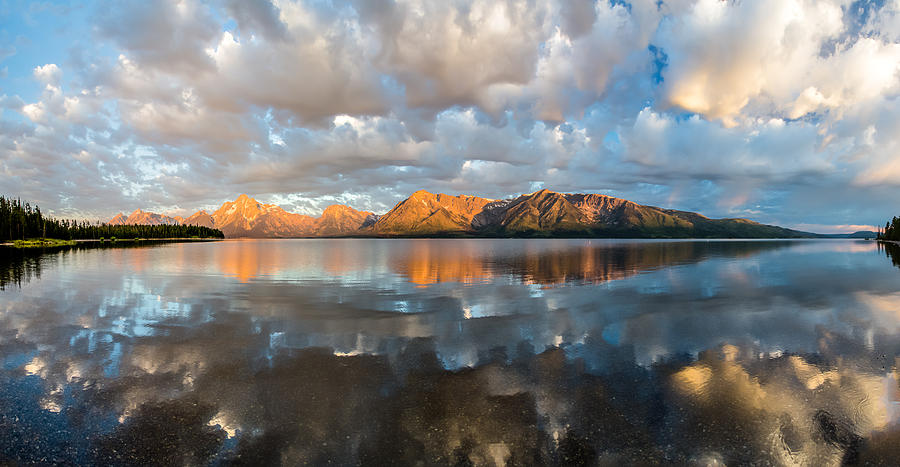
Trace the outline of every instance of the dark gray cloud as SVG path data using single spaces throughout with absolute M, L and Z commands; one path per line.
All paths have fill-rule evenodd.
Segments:
M 215 64 L 205 51 L 215 40 L 220 27 L 208 5 L 187 1 L 171 1 L 149 2 L 134 0 L 117 3 L 112 6 L 98 8 L 96 28 L 100 38 L 110 40 L 139 63 L 161 70 L 188 73 L 196 73 L 214 68 Z
M 279 9 L 268 0 L 227 0 L 224 4 L 229 15 L 235 19 L 241 32 L 247 35 L 257 33 L 263 36 L 266 40 L 271 41 L 285 40 L 288 35 L 287 27 L 281 22 Z

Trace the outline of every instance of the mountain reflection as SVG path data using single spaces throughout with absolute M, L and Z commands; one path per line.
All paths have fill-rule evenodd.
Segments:
M 261 277 L 282 278 L 296 278 L 317 271 L 335 277 L 346 277 L 360 271 L 382 270 L 403 276 L 411 283 L 424 286 L 450 282 L 470 284 L 511 276 L 522 282 L 549 285 L 580 281 L 595 283 L 625 278 L 640 272 L 667 266 L 700 261 L 713 256 L 747 256 L 792 245 L 790 241 L 734 242 L 646 242 L 549 240 L 545 241 L 506 240 L 506 244 L 475 240 L 467 241 L 428 239 L 394 240 L 371 240 L 366 242 L 379 244 L 375 251 L 360 247 L 360 241 L 308 239 L 294 243 L 290 249 L 272 248 L 272 241 L 246 240 L 222 242 L 212 254 L 219 273 L 245 283 Z
M 528 283 L 547 284 L 556 284 L 573 281 L 596 283 L 625 278 L 641 272 L 663 267 L 702 261 L 715 256 L 744 257 L 762 252 L 784 248 L 793 243 L 784 241 L 749 242 L 716 242 L 626 242 L 606 244 L 601 241 L 599 245 L 591 242 L 566 248 L 547 250 L 535 248 L 536 244 L 530 244 L 519 254 L 498 260 L 503 266 L 519 275 Z
M 457 282 L 467 284 L 489 280 L 504 275 L 512 275 L 525 284 L 557 285 L 571 281 L 597 283 L 625 278 L 638 273 L 663 267 L 698 261 L 717 255 L 746 256 L 763 251 L 787 247 L 791 242 L 711 242 L 699 248 L 697 242 L 610 242 L 601 240 L 574 242 L 564 240 L 536 242 L 521 241 L 513 248 L 494 250 L 490 243 L 425 240 L 412 242 L 411 247 L 403 250 L 391 260 L 392 269 L 408 278 L 410 282 L 421 285 L 431 285 L 444 282 Z M 516 240 L 507 240 L 515 244 Z
M 900 455 L 900 373 L 900 273 L 872 242 L 744 242 L 426 241 L 422 242 L 337 240 L 167 245 L 143 250 L 76 250 L 19 258 L 0 301 L 0 463 L 87 464 L 385 464 L 464 465 L 797 464 L 803 465 L 890 464 Z

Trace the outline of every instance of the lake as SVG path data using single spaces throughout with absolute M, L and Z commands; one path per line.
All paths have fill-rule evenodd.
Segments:
M 79 248 L 39 253 L 0 249 L 0 463 L 324 464 L 429 465 L 763 464 L 829 465 L 896 462 L 900 453 L 900 385 L 900 253 L 895 246 L 854 240 L 721 241 L 448 239 L 297 239 L 178 243 L 122 248 Z

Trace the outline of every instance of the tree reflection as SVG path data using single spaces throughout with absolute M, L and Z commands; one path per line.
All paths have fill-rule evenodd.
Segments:
M 40 259 L 42 253 L 8 247 L 0 247 L 0 290 L 3 290 L 10 286 L 20 287 L 24 281 L 26 283 L 33 279 L 40 278 L 41 270 Z
M 883 249 L 886 255 L 891 261 L 894 266 L 900 267 L 900 244 L 893 242 L 879 242 L 879 249 Z
M 95 242 L 83 243 L 73 246 L 37 248 L 17 248 L 9 246 L 0 246 L 0 290 L 4 290 L 10 286 L 20 287 L 34 279 L 40 279 L 43 264 L 55 262 L 63 258 L 78 255 L 90 250 L 105 249 L 117 250 L 122 249 L 145 249 L 172 242 L 168 241 L 150 240 L 151 241 L 121 242 L 116 244 Z

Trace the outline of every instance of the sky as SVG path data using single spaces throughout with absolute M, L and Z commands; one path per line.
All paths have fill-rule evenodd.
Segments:
M 0 193 L 25 198 L 55 216 L 103 220 L 138 208 L 175 215 L 215 208 L 243 193 L 295 212 L 315 215 L 334 202 L 382 213 L 416 190 L 504 198 L 541 189 L 608 194 L 646 204 L 699 212 L 712 217 L 739 217 L 817 232 L 840 232 L 871 228 L 900 213 L 900 0 L 652 0 L 648 1 L 536 0 L 473 1 L 371 0 L 263 0 L 72 2 L 0 1 Z

